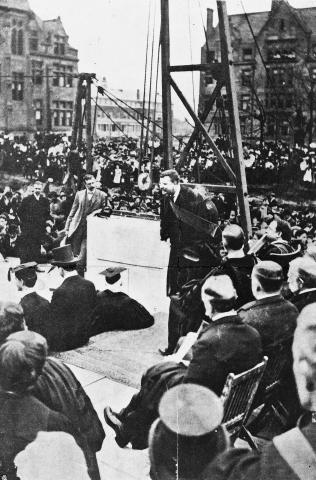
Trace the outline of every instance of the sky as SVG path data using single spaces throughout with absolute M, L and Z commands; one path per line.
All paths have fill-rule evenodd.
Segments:
M 44 20 L 60 16 L 72 46 L 79 50 L 79 72 L 96 72 L 98 80 L 106 76 L 109 88 L 129 90 L 142 90 L 144 82 L 147 30 L 149 24 L 149 60 L 151 56 L 152 40 L 154 36 L 154 51 L 153 78 L 155 78 L 160 17 L 160 0 L 29 0 L 30 6 L 38 16 Z M 170 10 L 170 26 L 171 64 L 181 64 L 200 63 L 200 50 L 205 40 L 203 27 L 206 23 L 206 9 L 212 8 L 216 14 L 217 9 L 215 0 L 169 0 Z M 191 73 L 176 74 L 175 79 L 187 98 L 196 109 L 198 102 L 199 74 L 194 72 L 192 81 Z M 228 14 L 243 13 L 243 4 L 246 12 L 270 10 L 271 0 L 226 0 Z M 173 95 L 172 100 L 176 117 L 183 119 L 189 115 Z M 290 4 L 296 7 L 316 6 L 316 0 L 290 0 Z M 147 78 L 150 74 L 150 61 L 148 61 Z

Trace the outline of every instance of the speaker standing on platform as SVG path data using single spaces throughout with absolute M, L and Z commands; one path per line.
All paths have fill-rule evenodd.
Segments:
M 84 176 L 85 189 L 77 192 L 70 212 L 66 222 L 65 228 L 66 234 L 72 247 L 74 255 L 79 257 L 77 268 L 78 273 L 83 277 L 86 266 L 87 242 L 87 216 L 93 213 L 95 214 L 106 207 L 108 198 L 106 193 L 100 190 L 95 187 L 95 179 L 93 175 L 88 174 Z

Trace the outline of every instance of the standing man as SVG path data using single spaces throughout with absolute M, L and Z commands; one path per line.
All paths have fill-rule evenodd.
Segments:
M 74 255 L 79 257 L 77 267 L 77 272 L 83 277 L 86 266 L 87 232 L 87 216 L 92 213 L 96 214 L 99 211 L 106 207 L 108 197 L 104 192 L 95 188 L 95 178 L 89 174 L 84 175 L 85 189 L 77 192 L 70 212 L 65 225 L 66 234 L 70 242 Z
M 170 252 L 167 277 L 167 295 L 170 296 L 178 292 L 181 286 L 188 280 L 187 276 L 188 264 L 183 254 L 184 250 L 195 245 L 197 241 L 201 239 L 202 235 L 197 229 L 177 217 L 176 212 L 184 213 L 188 212 L 211 222 L 217 222 L 217 211 L 214 205 L 214 212 L 207 209 L 206 204 L 202 196 L 197 192 L 190 188 L 180 184 L 180 178 L 177 170 L 166 170 L 160 174 L 160 186 L 163 196 L 161 208 L 161 227 L 160 232 L 162 241 L 170 240 Z
M 32 194 L 23 198 L 18 213 L 21 223 L 21 263 L 26 263 L 32 261 L 41 262 L 41 246 L 44 240 L 46 229 L 46 223 L 50 216 L 50 206 L 49 201 L 42 192 L 43 188 L 42 183 L 37 180 L 34 184 Z

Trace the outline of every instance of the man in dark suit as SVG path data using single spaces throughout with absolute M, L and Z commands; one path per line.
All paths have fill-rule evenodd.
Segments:
M 314 419 L 316 408 L 316 326 L 315 317 L 316 303 L 309 305 L 303 309 L 298 318 L 293 344 L 293 369 L 299 397 L 304 413 L 298 422 L 297 427 L 278 436 L 264 446 L 260 453 L 243 449 L 230 449 L 225 453 L 221 454 L 210 464 L 205 472 L 205 477 L 214 480 L 240 480 L 249 479 L 272 480 L 285 480 L 312 479 L 316 478 L 316 462 L 315 458 L 316 448 L 316 424 Z
M 244 305 L 237 311 L 245 323 L 257 329 L 261 336 L 264 355 L 268 353 L 270 349 L 288 341 L 291 343 L 296 326 L 296 322 L 298 314 L 297 308 L 282 297 L 281 292 L 283 281 L 283 276 L 282 267 L 275 262 L 271 261 L 262 261 L 253 268 L 252 277 L 252 290 L 256 300 Z
M 207 205 L 202 196 L 192 189 L 180 184 L 180 177 L 176 170 L 166 170 L 160 174 L 160 188 L 163 195 L 161 206 L 161 224 L 160 233 L 162 241 L 170 240 L 170 251 L 167 275 L 167 296 L 175 295 L 185 283 L 191 279 L 191 276 L 196 274 L 199 261 L 198 256 L 192 263 L 188 258 L 196 255 L 195 252 L 197 242 L 202 239 L 203 235 L 200 231 L 177 217 L 174 208 L 181 210 L 179 211 L 189 212 L 210 222 L 217 222 L 218 215 L 216 207 L 212 203 L 212 208 L 208 210 Z M 178 340 L 178 323 L 171 304 L 169 313 L 168 328 L 168 344 L 167 348 L 159 350 L 162 355 L 168 355 L 172 353 Z M 211 258 L 203 260 L 201 267 L 206 268 L 210 266 L 211 262 Z M 205 261 L 210 261 L 209 265 L 205 265 Z M 198 276 L 203 276 L 203 273 Z
M 46 227 L 46 223 L 50 216 L 50 205 L 48 200 L 42 193 L 42 184 L 38 181 L 34 183 L 34 193 L 23 198 L 18 213 L 21 223 L 21 263 L 25 263 L 31 261 L 41 262 L 41 246 L 45 237 Z
M 309 257 L 300 257 L 291 261 L 289 266 L 288 279 L 289 287 L 293 295 L 290 299 L 293 304 L 295 305 L 299 312 L 307 305 L 316 302 L 316 262 Z
M 227 275 L 207 278 L 202 290 L 202 297 L 209 322 L 204 322 L 190 352 L 190 348 L 194 340 L 182 345 L 175 356 L 171 356 L 169 361 L 158 364 L 150 368 L 145 374 L 142 379 L 140 391 L 133 396 L 128 406 L 119 413 L 114 413 L 110 407 L 106 407 L 104 412 L 106 421 L 116 433 L 116 442 L 122 447 L 131 442 L 134 448 L 146 448 L 149 428 L 153 421 L 157 418 L 159 401 L 166 390 L 181 383 L 194 383 L 205 386 L 220 395 L 229 372 L 240 373 L 256 365 L 262 358 L 261 340 L 258 332 L 250 326 L 243 324 L 233 307 L 236 297 L 236 293 L 231 281 Z M 192 360 L 185 360 L 185 355 L 189 355 Z
M 20 304 L 22 306 L 26 323 L 28 329 L 36 332 L 45 337 L 49 346 L 51 342 L 51 327 L 52 325 L 50 319 L 50 305 L 49 301 L 38 294 L 36 290 L 37 274 L 36 272 L 37 262 L 27 262 L 29 263 L 19 265 L 11 270 L 9 278 L 13 272 L 15 278 L 15 282 L 18 290 L 22 293 Z
M 160 186 L 163 196 L 161 207 L 161 227 L 160 232 L 162 241 L 170 240 L 170 252 L 167 279 L 167 295 L 170 296 L 178 292 L 181 286 L 189 279 L 187 275 L 188 265 L 184 257 L 183 252 L 184 248 L 191 247 L 197 241 L 201 239 L 201 233 L 191 226 L 178 218 L 175 213 L 173 207 L 190 212 L 197 216 L 215 223 L 218 216 L 215 204 L 212 211 L 207 209 L 206 203 L 201 195 L 192 189 L 181 184 L 179 174 L 174 170 L 166 170 L 160 174 Z
M 87 235 L 87 216 L 91 214 L 95 214 L 103 209 L 107 206 L 107 195 L 102 191 L 95 188 L 95 178 L 91 175 L 87 174 L 84 178 L 85 184 L 85 189 L 77 192 L 72 207 L 65 224 L 65 231 L 72 247 L 73 252 L 75 256 L 78 256 L 77 269 L 79 273 L 83 276 L 85 271 L 86 263 Z
M 52 265 L 59 267 L 59 271 L 64 280 L 62 284 L 54 291 L 51 302 L 51 311 L 50 315 L 52 324 L 51 350 L 64 350 L 77 348 L 84 345 L 88 341 L 90 332 L 92 312 L 96 305 L 97 296 L 95 287 L 93 283 L 79 276 L 76 270 L 77 260 L 74 256 L 70 245 L 66 245 L 52 250 L 53 256 Z
M 120 291 L 121 284 L 121 272 L 127 269 L 121 267 L 110 267 L 99 274 L 104 275 L 107 285 L 107 289 L 97 294 L 97 304 L 92 316 L 92 324 L 90 336 L 111 330 L 128 330 L 148 328 L 154 324 L 154 319 L 146 309 L 139 303 L 135 300 L 131 298 L 126 294 Z

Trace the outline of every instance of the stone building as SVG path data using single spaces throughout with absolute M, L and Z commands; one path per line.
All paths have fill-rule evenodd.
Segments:
M 103 86 L 112 96 L 112 100 L 106 96 L 98 96 L 98 102 L 99 108 L 97 108 L 96 116 L 95 137 L 113 138 L 121 137 L 125 135 L 135 138 L 140 138 L 141 132 L 141 127 L 143 108 L 143 98 L 140 90 L 131 91 L 120 89 L 108 89 L 105 77 L 102 81 Z M 162 104 L 159 96 L 156 105 L 156 112 L 153 99 L 150 106 L 148 100 L 145 101 L 144 110 L 145 117 L 155 118 L 158 125 L 162 126 Z M 162 135 L 162 129 L 157 126 L 156 131 L 158 137 Z M 147 120 L 145 120 L 145 127 L 147 127 Z M 116 100 L 117 99 L 123 100 L 123 102 Z
M 0 0 L 0 130 L 18 135 L 25 134 L 29 135 L 38 131 L 56 131 L 61 132 L 71 130 L 73 110 L 78 72 L 78 51 L 69 45 L 68 38 L 60 18 L 44 21 L 39 18 L 30 8 L 28 0 Z
M 315 138 L 316 90 L 316 7 L 306 8 L 293 8 L 286 0 L 272 0 L 271 11 L 230 15 L 229 20 L 235 70 L 236 85 L 239 104 L 242 138 L 283 139 L 287 141 L 301 142 Z M 207 9 L 207 43 L 201 49 L 201 63 L 221 61 L 219 28 L 213 26 L 213 10 Z M 213 121 L 211 133 L 218 135 L 227 129 L 227 100 L 225 91 L 208 117 L 208 122 Z M 215 86 L 215 82 L 211 75 L 201 73 L 200 82 L 200 95 L 199 110 L 203 110 L 205 102 Z

